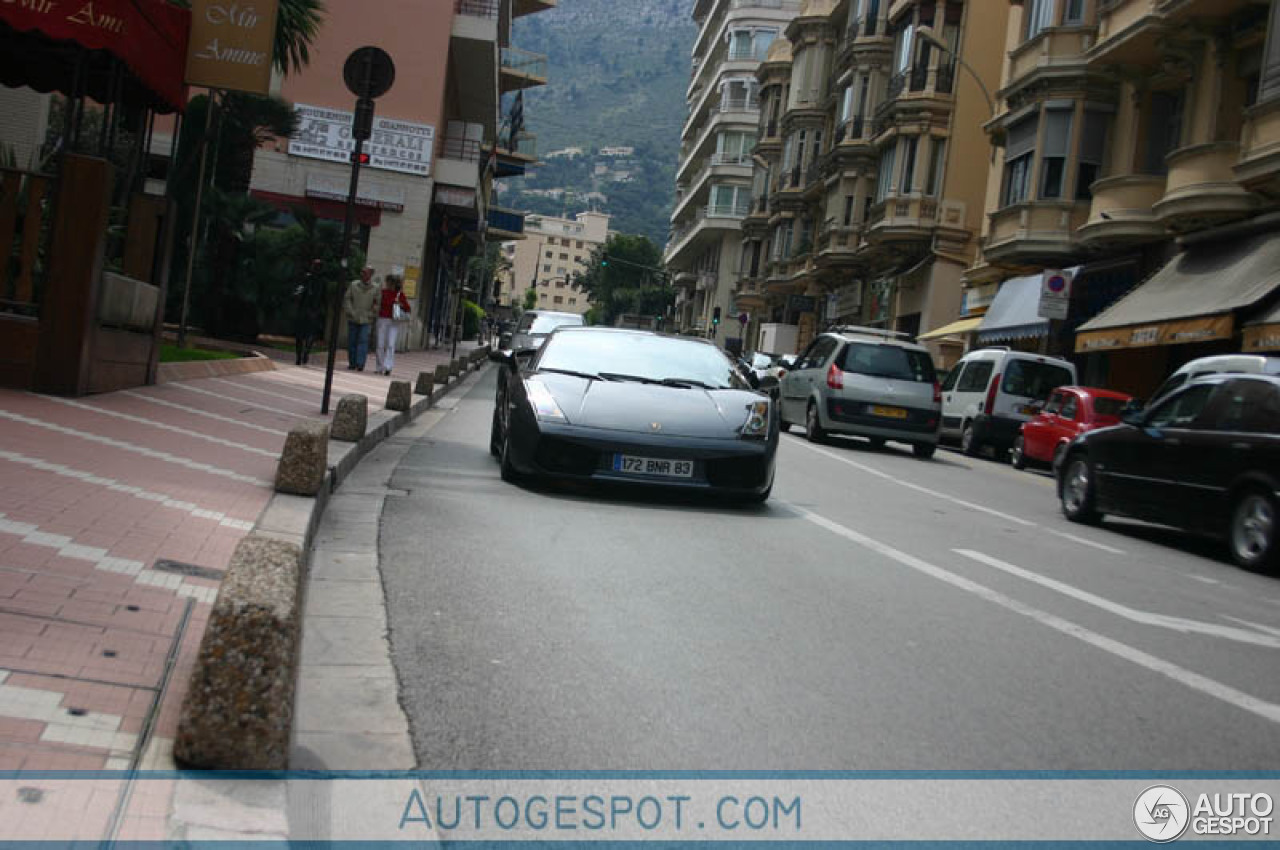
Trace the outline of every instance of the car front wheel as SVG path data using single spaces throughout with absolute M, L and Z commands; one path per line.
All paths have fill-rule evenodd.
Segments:
M 1011 455 L 1011 464 L 1015 469 L 1022 470 L 1026 468 L 1027 464 L 1025 453 L 1025 444 L 1024 437 L 1019 435 L 1016 439 L 1012 448 Z
M 928 460 L 932 458 L 936 452 L 936 444 L 918 443 L 913 445 L 913 453 L 916 458 Z
M 1102 516 L 1096 509 L 1096 497 L 1093 465 L 1085 455 L 1077 454 L 1067 458 L 1060 486 L 1060 496 L 1063 513 L 1070 521 L 1085 524 L 1097 524 Z
M 517 483 L 521 478 L 520 474 L 513 464 L 511 454 L 512 451 L 510 429 L 506 429 L 502 441 L 500 455 L 500 472 L 502 480 L 511 483 Z
M 1229 542 L 1233 558 L 1243 568 L 1256 571 L 1269 570 L 1275 566 L 1280 545 L 1277 540 L 1280 535 L 1280 519 L 1275 498 L 1262 490 L 1249 490 L 1238 498 L 1233 509 L 1229 532 Z

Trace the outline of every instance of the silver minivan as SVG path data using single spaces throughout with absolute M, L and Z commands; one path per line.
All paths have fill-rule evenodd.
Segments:
M 871 328 L 841 327 L 818 336 L 780 381 L 780 414 L 784 432 L 792 424 L 803 424 L 808 439 L 819 443 L 831 432 L 865 437 L 878 446 L 889 440 L 909 443 L 917 457 L 932 458 L 937 446 L 940 417 L 940 389 L 929 350 L 913 342 L 909 336 Z

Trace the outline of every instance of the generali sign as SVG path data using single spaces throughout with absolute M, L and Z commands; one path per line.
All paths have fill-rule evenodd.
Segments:
M 249 2 L 226 2 L 222 0 L 193 0 L 190 38 L 187 62 L 186 81 L 189 85 L 262 94 L 269 94 L 278 0 L 253 0 Z

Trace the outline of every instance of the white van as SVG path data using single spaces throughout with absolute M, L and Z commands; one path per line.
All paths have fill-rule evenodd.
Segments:
M 1207 375 L 1225 373 L 1280 375 L 1280 357 L 1249 354 L 1233 354 L 1203 357 L 1189 362 L 1178 369 L 1169 377 L 1151 397 L 1151 403 L 1187 382 Z
M 948 375 L 942 387 L 942 413 L 941 436 L 945 439 L 958 440 L 965 454 L 976 457 L 986 445 L 1003 452 L 1012 446 L 1024 422 L 1030 420 L 1036 411 L 1033 403 L 1045 401 L 1055 388 L 1076 383 L 1077 375 L 1074 364 L 1059 358 L 1010 350 L 1006 347 L 987 347 L 967 353 Z

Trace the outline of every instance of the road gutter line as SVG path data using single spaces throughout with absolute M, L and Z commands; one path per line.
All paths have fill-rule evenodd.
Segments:
M 1015 613 L 1177 682 L 1191 689 L 1229 704 L 1274 723 L 1280 723 L 1280 705 L 1271 703 L 1107 637 L 1049 612 L 1024 603 L 997 591 L 929 563 L 818 515 L 794 506 L 788 506 L 799 516 L 833 533 L 923 574 L 944 582 Z
M 1008 563 L 980 552 L 963 549 L 952 549 L 955 553 L 993 568 L 1034 583 L 1127 620 L 1144 625 L 1168 629 L 1186 634 L 1198 634 L 1280 650 L 1280 639 L 1265 633 L 1137 610 L 1056 580 Z

